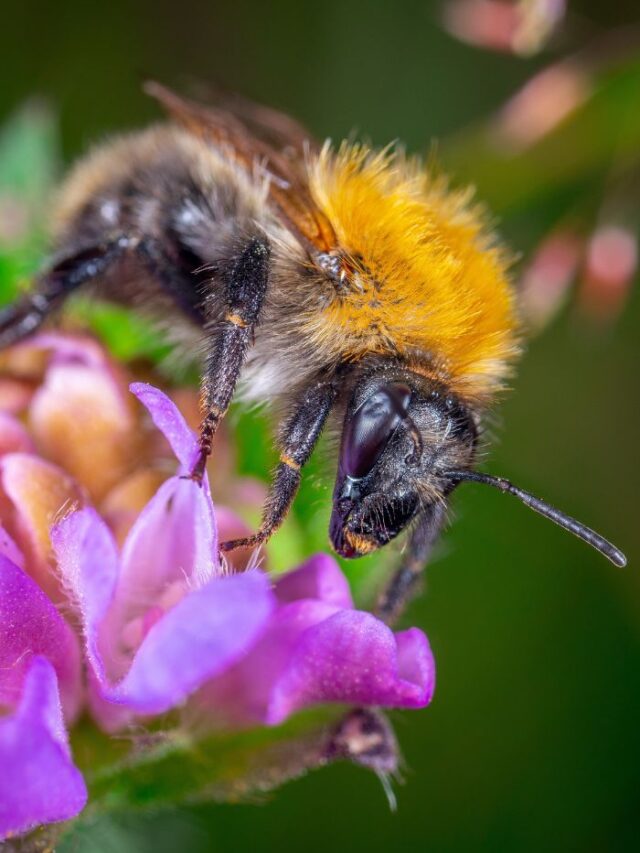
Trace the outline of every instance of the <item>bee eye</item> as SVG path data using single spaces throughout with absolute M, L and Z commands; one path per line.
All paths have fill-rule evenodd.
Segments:
M 355 479 L 362 478 L 372 470 L 398 426 L 407 415 L 407 411 L 411 396 L 411 390 L 406 384 L 394 383 L 381 387 L 363 402 L 351 417 L 347 416 L 342 441 L 340 464 L 344 473 Z

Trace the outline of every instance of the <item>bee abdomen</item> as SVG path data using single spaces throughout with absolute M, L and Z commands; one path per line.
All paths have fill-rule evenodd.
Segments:
M 109 272 L 108 280 L 98 282 L 104 295 L 119 302 L 152 305 L 164 287 L 180 309 L 196 322 L 204 322 L 198 305 L 204 300 L 207 283 L 215 280 L 217 268 L 235 252 L 245 233 L 265 216 L 263 188 L 223 152 L 173 125 L 164 125 L 115 139 L 91 153 L 73 171 L 61 191 L 55 217 L 54 248 L 57 254 L 65 255 L 84 246 L 101 245 L 123 238 L 139 250 Z

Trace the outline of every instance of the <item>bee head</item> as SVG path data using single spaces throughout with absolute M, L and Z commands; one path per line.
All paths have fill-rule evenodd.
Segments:
M 444 499 L 456 484 L 446 475 L 449 470 L 470 466 L 478 436 L 471 414 L 451 395 L 428 379 L 401 368 L 369 376 L 357 384 L 347 405 L 344 421 L 330 527 L 332 545 L 340 555 L 350 558 L 367 554 L 388 543 L 407 527 L 419 511 L 427 512 Z

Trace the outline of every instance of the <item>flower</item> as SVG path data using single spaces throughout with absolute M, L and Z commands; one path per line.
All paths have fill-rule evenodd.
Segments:
M 443 26 L 453 36 L 464 42 L 481 48 L 510 53 L 521 56 L 529 56 L 539 52 L 556 32 L 562 23 L 566 12 L 566 0 L 447 0 L 443 8 Z
M 580 303 L 583 310 L 594 319 L 605 323 L 616 318 L 621 311 L 632 286 L 638 266 L 638 235 L 628 227 L 609 223 L 597 227 L 588 242 L 580 296 Z
M 569 289 L 576 275 L 583 250 L 583 240 L 578 234 L 566 227 L 554 231 L 545 237 L 535 250 L 522 275 L 520 283 L 520 304 L 522 314 L 529 326 L 538 331 L 545 327 L 559 311 L 568 296 Z
M 493 124 L 492 135 L 494 141 L 508 152 L 520 152 L 534 146 L 558 127 L 592 95 L 593 87 L 587 70 L 576 60 L 564 60 L 545 68 L 528 80 L 508 101 L 501 109 Z
M 294 571 L 280 577 L 274 584 L 277 606 L 259 642 L 233 667 L 220 678 L 209 682 L 195 697 L 193 707 L 214 717 L 222 715 L 225 721 L 234 725 L 252 723 L 278 724 L 296 711 L 313 704 L 335 701 L 371 706 L 415 708 L 424 707 L 431 700 L 435 683 L 435 668 L 431 651 L 423 633 L 416 628 L 395 634 L 371 613 L 355 610 L 347 582 L 335 560 L 326 554 L 318 554 Z
M 35 656 L 28 670 L 22 686 L 20 702 L 13 714 L 0 719 L 0 840 L 29 830 L 41 824 L 64 820 L 75 816 L 86 805 L 87 793 L 82 775 L 71 760 L 60 704 L 55 671 L 45 657 Z
M 218 528 L 207 477 L 201 487 L 187 476 L 198 450 L 197 439 L 172 401 L 152 385 L 136 382 L 131 388 L 178 461 L 178 471 L 160 477 L 152 462 L 164 456 L 126 391 L 124 375 L 95 343 L 47 335 L 13 355 L 12 414 L 5 414 L 4 451 L 0 461 L 0 659 L 0 703 L 7 713 L 0 721 L 0 777 L 15 780 L 1 788 L 0 837 L 23 832 L 41 823 L 69 819 L 83 808 L 87 795 L 82 773 L 72 762 L 65 731 L 85 708 L 106 734 L 153 721 L 170 710 L 192 731 L 279 724 L 301 708 L 325 702 L 419 709 L 431 701 L 435 665 L 425 635 L 416 628 L 396 634 L 372 615 L 355 609 L 346 579 L 332 557 L 320 554 L 275 581 L 263 570 L 222 565 L 218 553 Z M 41 381 L 35 389 L 23 377 L 40 370 Z M 26 426 L 15 417 L 16 410 L 26 411 Z M 239 524 L 228 512 L 221 513 L 226 523 Z M 36 454 L 36 448 L 47 452 L 47 460 Z

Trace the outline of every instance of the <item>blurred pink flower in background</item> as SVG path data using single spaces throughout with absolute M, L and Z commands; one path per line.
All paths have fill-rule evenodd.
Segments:
M 579 297 L 581 307 L 588 316 L 600 322 L 608 322 L 616 318 L 623 307 L 638 269 L 638 246 L 637 235 L 627 228 L 619 225 L 608 224 L 598 227 L 589 239 Z
M 520 280 L 520 302 L 523 319 L 534 332 L 542 329 L 554 318 L 568 300 L 571 286 L 578 278 L 577 303 L 583 313 L 603 325 L 614 320 L 622 310 L 638 269 L 638 249 L 637 236 L 628 228 L 610 224 L 600 226 L 588 238 L 569 228 L 560 228 L 544 238 L 525 267 Z
M 445 29 L 458 39 L 478 47 L 525 56 L 538 52 L 555 32 L 562 22 L 566 11 L 566 0 L 449 0 L 443 6 L 443 22 Z
M 520 304 L 523 317 L 527 325 L 534 331 L 543 328 L 558 312 L 568 297 L 569 289 L 575 278 L 583 250 L 584 241 L 575 233 L 566 229 L 559 229 L 546 237 L 539 245 L 525 268 L 520 281 Z
M 568 60 L 548 67 L 531 78 L 517 93 L 513 95 L 501 110 L 493 125 L 492 134 L 496 143 L 514 151 L 520 151 L 533 145 L 551 132 L 589 97 L 592 91 L 592 86 L 587 71 L 577 62 Z

